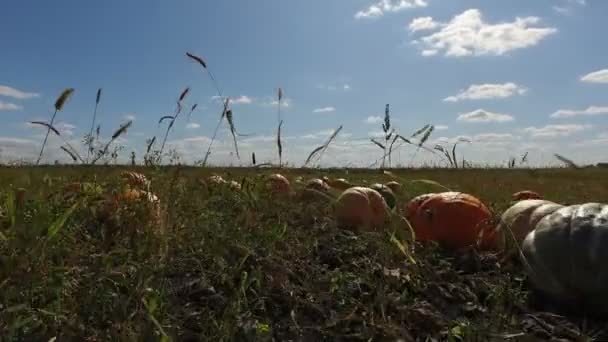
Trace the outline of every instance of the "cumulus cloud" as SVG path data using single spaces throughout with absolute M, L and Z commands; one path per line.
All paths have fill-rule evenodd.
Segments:
M 200 128 L 200 124 L 192 122 L 191 122 L 186 125 L 187 130 L 188 129 L 195 129 Z
M 608 114 L 608 106 L 600 107 L 602 106 L 591 106 L 587 108 L 580 110 L 573 110 L 561 109 L 550 115 L 551 118 L 568 118 L 578 116 L 591 116 L 604 115 Z
M 523 131 L 529 134 L 533 137 L 540 138 L 546 138 L 563 137 L 572 135 L 591 128 L 591 125 L 571 124 L 565 125 L 547 125 L 543 127 L 526 127 Z
M 581 77 L 580 79 L 582 82 L 593 83 L 608 83 L 608 69 L 603 69 L 601 70 L 595 71 Z
M 432 17 L 428 16 L 427 17 L 423 17 L 415 18 L 409 25 L 409 31 L 414 32 L 426 30 L 431 30 L 435 29 L 441 25 L 441 24 L 435 21 Z
M 461 121 L 481 123 L 490 122 L 496 122 L 500 123 L 513 121 L 515 119 L 510 115 L 490 112 L 482 109 L 478 109 L 472 112 L 460 114 L 458 117 L 458 120 Z
M 253 99 L 248 96 L 243 95 L 232 99 L 231 98 L 231 103 L 234 104 L 249 104 L 253 103 Z
M 12 103 L 8 103 L 6 102 L 0 101 L 0 111 L 15 111 L 22 110 L 23 108 L 23 107 Z
M 364 121 L 365 123 L 370 124 L 377 124 L 383 122 L 384 120 L 382 117 L 378 116 L 368 116 Z
M 511 82 L 502 84 L 473 84 L 467 89 L 461 90 L 459 94 L 447 97 L 442 101 L 447 102 L 456 102 L 464 100 L 481 100 L 497 98 L 507 98 L 516 95 L 524 95 L 528 90 L 524 87 Z
M 11 87 L 3 85 L 0 85 L 0 96 L 11 97 L 17 99 L 28 99 L 36 97 L 39 97 L 39 95 L 40 94 L 21 91 Z
M 327 106 L 329 107 L 318 108 L 313 110 L 313 113 L 325 113 L 332 112 L 336 111 L 336 108 L 331 106 Z
M 371 5 L 366 9 L 359 11 L 355 14 L 355 19 L 370 18 L 377 18 L 382 16 L 386 13 L 393 13 L 408 9 L 424 7 L 428 6 L 427 0 L 379 0 L 379 1 Z
M 434 128 L 435 126 L 435 130 L 447 130 L 449 127 L 446 125 L 435 125 Z
M 482 14 L 478 9 L 469 9 L 456 16 L 447 23 L 438 23 L 435 27 L 442 27 L 438 31 L 414 41 L 417 45 L 421 45 L 424 55 L 428 56 L 443 51 L 445 56 L 454 57 L 492 55 L 501 55 L 514 50 L 530 47 L 536 45 L 545 38 L 557 32 L 557 28 L 536 26 L 541 20 L 537 17 L 517 17 L 514 21 L 491 24 L 483 21 Z M 433 18 L 427 17 L 424 22 L 435 22 Z M 421 22 L 420 18 L 415 18 L 412 23 Z

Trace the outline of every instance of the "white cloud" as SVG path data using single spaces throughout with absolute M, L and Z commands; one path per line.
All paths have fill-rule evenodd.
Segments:
M 263 106 L 267 106 L 278 107 L 278 101 L 279 100 L 270 98 L 263 102 L 262 103 Z M 289 98 L 283 98 L 281 101 L 281 108 L 288 108 L 292 106 L 292 100 Z
M 513 135 L 509 133 L 481 133 L 483 134 L 478 134 L 472 137 L 472 142 L 486 143 L 490 143 L 494 144 L 499 143 L 506 143 L 511 142 L 519 138 L 519 137 Z
M 247 96 L 244 95 L 231 99 L 231 103 L 234 104 L 251 104 L 253 101 L 253 99 Z
M 581 77 L 580 80 L 584 82 L 593 83 L 608 83 L 608 69 L 604 69 L 596 71 L 595 71 Z
M 351 89 L 351 87 L 349 84 L 337 85 L 332 85 L 320 84 L 316 86 L 319 90 L 320 89 L 328 91 L 335 91 L 339 89 L 345 91 L 347 91 Z
M 66 137 L 72 136 L 74 135 L 74 131 L 77 127 L 75 125 L 63 122 L 58 123 L 54 124 L 54 127 L 60 132 L 62 136 L 68 136 Z
M 498 122 L 500 123 L 512 121 L 515 119 L 510 115 L 497 113 L 493 113 L 482 109 L 478 109 L 472 112 L 461 114 L 457 117 L 459 121 L 473 122 Z
M 22 108 L 24 107 L 11 103 L 9 103 L 0 101 L 0 111 L 16 111 L 24 109 Z
M 325 139 L 334 134 L 335 130 L 333 129 L 325 129 L 327 130 L 322 130 L 317 132 L 306 134 L 299 137 L 301 139 Z M 337 137 L 340 138 L 348 138 L 352 136 L 352 134 L 345 132 L 340 132 Z M 272 139 L 276 139 L 276 136 L 275 138 Z
M 318 108 L 313 110 L 313 113 L 325 113 L 332 112 L 336 111 L 335 107 L 330 106 L 328 107 Z
M 438 54 L 438 50 L 430 49 L 426 49 L 428 50 L 423 50 L 421 54 L 426 57 L 429 56 L 433 56 Z
M 192 122 L 191 122 L 186 125 L 187 130 L 188 129 L 195 129 L 200 128 L 200 124 Z
M 36 93 L 32 93 L 24 92 L 8 86 L 0 85 L 0 96 L 10 97 L 18 99 L 28 99 L 40 96 Z
M 379 0 L 379 1 L 371 5 L 367 9 L 359 11 L 355 15 L 355 19 L 368 18 L 377 18 L 382 16 L 386 13 L 394 12 L 393 13 L 401 11 L 406 9 L 410 9 L 422 7 L 425 7 L 429 4 L 424 0 Z
M 507 98 L 516 95 L 522 95 L 528 92 L 526 88 L 511 82 L 501 84 L 472 84 L 468 89 L 462 90 L 458 95 L 446 97 L 443 101 L 446 102 L 457 102 L 463 100 L 478 100 L 498 98 Z
M 566 7 L 558 6 L 552 6 L 552 9 L 559 14 L 565 15 L 570 14 L 570 9 Z
M 518 17 L 512 22 L 505 22 L 494 24 L 490 24 L 483 21 L 481 12 L 477 9 L 469 9 L 454 17 L 450 22 L 442 24 L 440 30 L 412 42 L 422 46 L 423 51 L 427 51 L 426 56 L 430 55 L 430 51 L 444 51 L 445 56 L 456 57 L 490 55 L 502 55 L 511 51 L 533 46 L 548 36 L 557 32 L 557 28 L 532 26 L 539 23 L 540 17 Z M 412 20 L 413 23 L 420 18 Z
M 435 125 L 434 128 L 435 126 L 435 130 L 447 130 L 449 127 L 446 125 Z
M 136 116 L 133 114 L 127 114 L 123 117 L 124 119 L 125 120 L 130 121 L 134 121 L 136 120 Z
M 382 131 L 372 131 L 368 132 L 368 137 L 373 138 L 381 138 L 385 137 L 385 133 Z
M 604 115 L 608 114 L 608 106 L 603 107 L 595 106 L 591 106 L 586 109 L 582 110 L 567 110 L 561 109 L 550 115 L 551 118 L 568 118 L 578 116 L 587 116 Z
M 549 138 L 569 136 L 574 134 L 591 128 L 591 125 L 569 124 L 567 125 L 548 125 L 539 128 L 535 127 L 528 127 L 523 130 L 524 132 L 529 133 L 532 137 L 541 138 Z
M 434 21 L 432 17 L 428 16 L 427 17 L 423 17 L 415 18 L 409 25 L 409 29 L 411 32 L 415 32 L 425 30 L 431 30 L 435 29 L 440 26 L 440 23 Z
M 384 120 L 382 117 L 378 116 L 370 116 L 365 119 L 365 123 L 372 124 L 377 124 L 383 122 Z

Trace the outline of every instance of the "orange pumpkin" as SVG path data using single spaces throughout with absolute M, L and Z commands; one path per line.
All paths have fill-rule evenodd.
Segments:
M 397 192 L 401 189 L 402 185 L 399 183 L 395 181 L 390 181 L 385 184 L 385 186 L 389 188 L 394 192 L 396 193 Z
M 289 180 L 287 178 L 280 174 L 274 174 L 269 176 L 269 184 L 271 191 L 277 193 L 286 194 L 290 192 L 291 188 Z
M 404 214 L 406 218 L 408 221 L 412 221 L 418 209 L 422 204 L 423 203 L 431 197 L 436 195 L 436 193 L 430 193 L 426 194 L 420 195 L 412 199 L 405 205 L 404 210 Z
M 485 249 L 496 247 L 496 240 L 498 235 L 491 225 L 492 215 L 486 206 L 478 199 L 468 194 L 456 192 L 445 192 L 431 196 L 419 206 L 410 222 L 416 234 L 417 241 L 435 241 L 447 248 L 455 249 L 467 247 L 476 244 L 481 235 L 480 247 Z
M 335 208 L 335 216 L 339 226 L 347 228 L 363 228 L 369 230 L 377 229 L 386 223 L 390 217 L 390 212 L 388 206 L 381 194 L 371 188 L 363 187 L 352 187 L 342 193 L 338 199 Z
M 513 200 L 516 201 L 527 200 L 538 199 L 542 199 L 541 195 L 536 192 L 527 190 L 517 192 L 512 195 Z

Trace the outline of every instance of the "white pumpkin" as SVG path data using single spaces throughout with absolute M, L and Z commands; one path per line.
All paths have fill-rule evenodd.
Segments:
M 512 245 L 506 241 L 512 241 L 513 237 L 518 244 L 521 244 L 529 232 L 533 230 L 536 225 L 543 217 L 549 215 L 564 206 L 550 201 L 533 199 L 520 201 L 512 206 L 503 213 L 497 228 L 499 232 L 498 247 L 503 250 Z M 513 236 L 509 233 L 509 229 L 512 232 Z
M 605 263 L 608 258 L 608 204 L 586 203 L 585 204 L 563 207 L 544 217 L 538 222 L 534 230 L 529 233 L 522 244 L 522 257 L 531 280 L 536 289 L 552 300 L 591 312 L 604 314 L 608 313 L 608 270 Z

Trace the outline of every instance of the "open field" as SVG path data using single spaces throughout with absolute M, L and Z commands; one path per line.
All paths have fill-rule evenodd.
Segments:
M 555 337 L 570 339 L 600 336 L 608 326 L 583 317 L 562 317 L 530 303 L 528 283 L 519 263 L 500 260 L 499 256 L 473 251 L 457 254 L 418 244 L 413 252 L 398 248 L 408 234 L 395 224 L 382 231 L 357 234 L 336 228 L 329 198 L 310 201 L 273 195 L 264 190 L 264 176 L 277 170 L 262 169 L 162 168 L 129 168 L 145 174 L 151 182 L 150 190 L 161 200 L 158 215 L 142 202 L 129 208 L 102 205 L 101 199 L 121 187 L 120 167 L 36 167 L 0 169 L 0 340 L 48 340 L 56 336 L 56 341 L 161 340 L 167 341 L 274 340 L 424 340 L 430 337 L 440 340 L 461 341 L 517 340 L 530 341 Z M 485 202 L 497 218 L 510 204 L 512 193 L 526 189 L 537 191 L 546 198 L 563 204 L 608 201 L 608 172 L 607 168 L 519 170 L 482 169 L 390 170 L 405 187 L 397 196 L 400 204 L 419 194 L 443 190 L 432 184 L 409 182 L 422 179 L 435 181 L 451 190 L 471 193 Z M 316 170 L 286 169 L 279 171 L 290 179 L 296 191 L 303 186 L 294 182 L 299 175 L 306 179 L 323 176 L 343 177 L 358 185 L 396 179 L 377 170 Z M 206 186 L 199 181 L 215 173 L 244 185 L 240 192 L 225 186 Z M 87 183 L 81 195 L 71 195 L 63 187 L 70 182 Z

